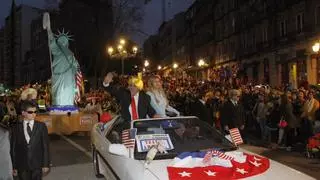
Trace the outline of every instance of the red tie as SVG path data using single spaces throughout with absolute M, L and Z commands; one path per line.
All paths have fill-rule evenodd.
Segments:
M 132 120 L 134 120 L 138 119 L 138 116 L 136 106 L 134 97 L 132 95 L 131 100 L 131 114 Z

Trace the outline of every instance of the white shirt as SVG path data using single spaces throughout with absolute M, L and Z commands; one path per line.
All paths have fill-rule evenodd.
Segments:
M 139 95 L 139 91 L 134 97 L 134 99 L 136 107 L 137 115 L 139 119 L 138 109 L 138 105 Z M 129 110 L 131 117 L 131 121 L 132 119 L 132 115 L 131 102 L 131 98 L 130 100 Z
M 231 102 L 235 105 L 233 106 L 237 106 L 238 102 L 231 99 L 230 98 Z
M 199 99 L 200 102 L 204 105 L 205 105 L 205 101 L 201 99 Z
M 29 145 L 30 137 L 27 131 L 27 124 L 28 122 L 31 129 L 32 130 L 33 130 L 34 120 L 28 121 L 24 120 L 26 121 L 23 121 L 24 134 L 27 142 Z

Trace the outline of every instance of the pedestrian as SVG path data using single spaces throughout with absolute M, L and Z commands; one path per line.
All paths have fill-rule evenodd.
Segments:
M 12 164 L 10 154 L 10 148 L 9 133 L 7 127 L 1 123 L 0 123 L 0 179 L 3 180 L 11 180 L 13 179 L 12 172 Z
M 49 157 L 49 144 L 48 131 L 45 123 L 41 122 L 35 121 L 37 106 L 38 105 L 34 103 L 29 101 L 24 101 L 21 107 L 23 120 L 16 125 L 12 130 L 11 143 L 11 153 L 13 168 L 13 175 L 18 176 L 20 180 L 41 180 L 43 174 L 49 173 L 49 166 L 50 162 Z

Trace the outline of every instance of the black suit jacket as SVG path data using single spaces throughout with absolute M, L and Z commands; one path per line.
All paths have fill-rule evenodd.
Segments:
M 238 103 L 238 105 L 236 106 L 230 101 L 232 100 L 227 100 L 222 107 L 221 112 L 221 124 L 223 128 L 227 125 L 230 128 L 240 128 L 241 125 L 244 125 L 244 121 L 243 110 L 242 106 Z
M 49 144 L 48 131 L 46 125 L 42 122 L 34 121 L 31 138 L 28 145 L 25 138 L 23 126 L 23 122 L 21 121 L 12 129 L 11 142 L 11 153 L 13 168 L 20 170 L 32 170 L 39 169 L 43 167 L 49 167 L 50 162 L 49 153 Z
M 192 103 L 191 107 L 192 107 L 191 111 L 191 115 L 198 117 L 199 119 L 206 122 L 211 126 L 213 126 L 213 117 L 209 115 L 212 113 L 210 113 L 210 109 L 207 105 L 202 103 L 198 98 L 196 101 Z
M 129 121 L 131 120 L 131 116 L 129 111 L 129 107 L 131 104 L 131 95 L 130 91 L 122 87 L 117 87 L 110 84 L 109 86 L 105 88 L 111 95 L 115 96 L 117 100 L 121 107 L 121 115 L 124 119 Z M 139 93 L 138 106 L 138 111 L 139 119 L 142 119 L 147 117 L 147 115 L 152 118 L 156 113 L 156 112 L 153 108 L 150 103 L 150 96 L 145 93 L 144 91 L 140 91 Z

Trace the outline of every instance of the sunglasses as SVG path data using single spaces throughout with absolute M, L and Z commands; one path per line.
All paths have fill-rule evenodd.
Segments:
M 33 114 L 37 113 L 37 111 L 27 111 L 28 114 Z

